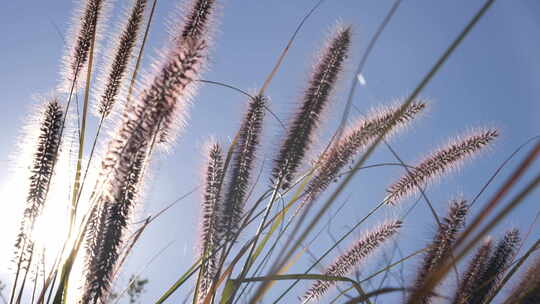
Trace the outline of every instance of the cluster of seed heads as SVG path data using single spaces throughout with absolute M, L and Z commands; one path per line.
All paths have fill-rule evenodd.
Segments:
M 476 290 L 474 289 L 477 283 L 480 279 L 486 266 L 492 247 L 492 241 L 489 237 L 483 243 L 477 250 L 475 254 L 471 260 L 465 272 L 462 276 L 458 285 L 453 302 L 455 304 L 463 304 L 468 303 L 469 299 L 472 299 L 473 294 Z
M 323 154 L 319 162 L 320 164 L 314 176 L 307 186 L 306 189 L 307 196 L 306 201 L 311 201 L 315 199 L 317 195 L 327 189 L 331 182 L 336 179 L 339 173 L 351 160 L 355 155 L 363 150 L 367 147 L 379 136 L 387 130 L 395 130 L 409 122 L 427 106 L 424 102 L 415 102 L 408 106 L 405 110 L 399 117 L 393 118 L 399 112 L 399 107 L 395 107 L 373 112 L 377 113 L 364 119 L 360 120 L 349 129 L 339 141 L 334 143 L 327 152 Z M 389 135 L 396 132 L 392 132 L 387 135 Z
M 435 270 L 442 266 L 449 258 L 452 258 L 452 247 L 460 230 L 464 227 L 465 217 L 467 215 L 469 208 L 465 200 L 457 200 L 452 202 L 447 216 L 442 221 L 434 238 L 425 255 L 421 266 L 418 270 L 415 282 L 415 288 L 419 290 L 424 287 L 427 277 Z M 431 295 L 425 295 L 420 299 L 416 299 L 417 303 L 427 304 L 431 303 L 432 298 Z
M 189 37 L 178 42 L 163 59 L 156 74 L 142 90 L 136 101 L 127 106 L 116 132 L 111 139 L 101 164 L 99 179 L 96 187 L 99 191 L 94 202 L 90 225 L 87 234 L 87 252 L 82 301 L 90 300 L 97 302 L 108 293 L 118 258 L 119 247 L 127 230 L 128 210 L 121 206 L 126 196 L 126 187 L 131 183 L 134 176 L 139 177 L 141 168 L 138 163 L 144 154 L 143 163 L 149 162 L 148 154 L 154 140 L 162 128 L 167 129 L 174 113 L 185 109 L 185 100 L 181 98 L 189 94 L 190 85 L 198 78 L 206 57 L 207 47 L 206 38 L 200 37 L 195 38 Z M 173 38 L 182 38 L 185 28 L 192 26 L 188 23 L 179 27 Z M 213 6 L 198 6 L 199 1 L 194 1 L 193 9 L 201 8 L 212 10 Z M 191 16 L 212 13 L 207 12 L 191 11 Z M 109 249 L 116 252 L 106 252 L 105 249 Z M 199 22 L 198 26 L 205 26 Z
M 154 73 L 148 74 L 127 104 L 105 149 L 93 191 L 86 225 L 82 227 L 85 253 L 79 303 L 106 303 L 123 254 L 127 254 L 125 243 L 134 211 L 140 199 L 145 175 L 152 156 L 154 144 L 170 143 L 186 118 L 191 98 L 207 62 L 217 0 L 191 0 L 185 10 L 182 20 L 171 32 L 170 43 L 154 65 Z M 265 113 L 269 100 L 261 93 L 251 99 L 231 149 L 230 160 L 225 161 L 222 147 L 216 142 L 210 143 L 205 166 L 199 241 L 200 270 L 193 302 L 204 303 L 214 287 L 228 253 L 225 249 L 233 249 L 234 239 L 242 232 L 245 206 L 262 134 Z M 321 52 L 299 105 L 286 129 L 286 134 L 274 160 L 271 176 L 274 188 L 289 189 L 311 146 L 325 110 L 328 106 L 348 54 L 351 41 L 351 28 L 338 26 Z M 348 163 L 384 133 L 386 139 L 415 118 L 427 105 L 418 99 L 406 107 L 396 106 L 381 110 L 355 123 L 321 155 L 312 178 L 307 185 L 303 204 L 313 201 L 326 190 Z M 30 180 L 23 219 L 15 245 L 18 267 L 31 268 L 34 244 L 31 233 L 45 205 L 61 144 L 65 118 L 58 102 L 52 99 L 44 108 L 30 168 Z M 453 304 L 481 304 L 494 295 L 504 273 L 511 263 L 521 242 L 518 230 L 508 230 L 495 247 L 490 239 L 480 246 L 459 281 L 453 300 Z M 433 153 L 388 188 L 385 203 L 395 204 L 488 145 L 499 134 L 495 129 L 475 132 Z M 148 0 L 134 0 L 112 49 L 97 96 L 96 112 L 103 118 L 109 115 L 120 96 L 145 19 Z M 304 302 L 318 300 L 336 283 L 335 277 L 345 277 L 399 231 L 402 225 L 401 220 L 392 220 L 382 224 L 365 234 L 323 272 L 325 276 L 334 278 L 317 280 L 303 297 Z M 64 79 L 77 91 L 82 71 L 89 69 L 105 7 L 111 0 L 85 0 L 74 35 L 74 43 L 64 61 L 66 65 Z M 443 218 L 417 272 L 413 290 L 423 290 L 430 276 L 452 258 L 452 249 L 470 208 L 464 200 L 456 200 L 451 203 L 447 216 Z M 523 304 L 538 303 L 540 298 L 540 260 L 523 276 L 523 283 L 512 292 L 513 299 Z M 428 304 L 433 301 L 429 294 L 417 299 L 413 293 L 406 302 Z
M 494 249 L 489 258 L 485 261 L 485 265 L 481 270 L 477 281 L 473 282 L 473 286 L 469 287 L 473 291 L 470 297 L 464 303 L 470 304 L 483 303 L 492 293 L 496 288 L 500 280 L 502 275 L 506 270 L 514 257 L 514 256 L 521 241 L 518 229 L 511 229 L 505 233 L 505 234 Z

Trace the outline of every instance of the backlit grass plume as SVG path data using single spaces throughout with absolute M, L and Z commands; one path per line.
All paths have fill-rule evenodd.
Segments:
M 206 59 L 211 41 L 211 33 L 216 13 L 217 0 L 191 0 L 188 5 L 183 6 L 186 13 L 180 18 L 181 22 L 177 25 L 178 29 L 174 29 L 174 33 L 170 38 L 169 47 L 164 53 L 166 63 L 158 68 L 158 75 L 153 82 L 153 86 L 157 84 L 162 87 L 161 97 L 173 106 L 170 112 L 166 113 L 160 123 L 160 133 L 157 139 L 159 143 L 171 143 L 184 124 L 187 117 L 187 112 L 190 100 L 197 87 L 194 81 L 201 77 L 202 72 L 206 65 Z M 187 63 L 181 67 L 171 59 Z
M 81 8 L 75 12 L 74 19 L 74 23 L 68 35 L 72 41 L 71 45 L 67 48 L 66 53 L 63 58 L 63 82 L 60 87 L 68 93 L 73 85 L 76 90 L 79 83 L 87 77 L 84 74 L 88 65 L 90 51 L 92 46 L 96 47 L 96 42 L 99 37 L 100 28 L 103 24 L 102 19 L 104 15 L 104 11 L 112 0 L 87 0 L 81 2 Z
M 493 129 L 489 129 L 484 131 L 477 131 L 465 137 L 455 140 L 443 148 L 433 153 L 420 163 L 413 168 L 396 182 L 387 188 L 388 193 L 384 201 L 390 204 L 395 204 L 400 200 L 418 191 L 418 187 L 421 187 L 435 178 L 457 167 L 460 161 L 470 158 L 476 154 L 498 136 L 498 131 Z
M 469 263 L 467 268 L 460 279 L 459 283 L 454 296 L 453 304 L 463 304 L 467 303 L 471 299 L 477 285 L 482 275 L 485 271 L 488 260 L 491 253 L 492 247 L 492 243 L 491 239 L 486 239 L 483 243 L 477 250 L 475 254 Z
M 492 254 L 487 262 L 484 270 L 472 289 L 473 291 L 472 296 L 468 299 L 467 304 L 481 304 L 489 297 L 499 283 L 502 275 L 510 264 L 521 241 L 519 234 L 519 230 L 515 229 L 508 230 L 503 237 L 498 243 Z
M 416 274 L 415 286 L 414 287 L 419 290 L 423 288 L 427 277 L 434 271 L 435 271 L 448 260 L 452 258 L 452 254 L 451 250 L 453 245 L 460 230 L 464 227 L 465 217 L 467 214 L 469 209 L 465 200 L 456 200 L 451 203 L 447 216 L 442 220 L 433 240 L 424 256 L 422 263 Z M 421 299 L 417 299 L 418 303 L 426 304 L 431 303 L 431 295 L 424 295 Z M 407 302 L 412 304 L 412 301 Z
M 402 225 L 402 222 L 398 220 L 394 220 L 383 224 L 371 231 L 367 233 L 361 238 L 345 253 L 337 258 L 327 269 L 324 274 L 328 276 L 344 276 L 353 271 L 355 267 L 373 253 L 373 251 L 386 241 L 397 232 Z M 329 287 L 335 284 L 335 281 L 327 280 L 317 280 L 304 296 L 304 302 L 313 300 L 317 300 L 328 291 Z
M 287 134 L 281 146 L 273 168 L 273 176 L 274 182 L 280 182 L 283 189 L 287 188 L 294 177 L 296 171 L 300 165 L 313 139 L 314 132 L 320 122 L 321 116 L 328 103 L 341 71 L 349 49 L 351 38 L 351 28 L 339 26 L 332 35 L 327 45 L 322 51 L 320 57 L 315 65 L 310 79 L 299 106 L 288 127 Z
M 39 122 L 36 142 L 34 143 L 31 162 L 29 166 L 29 183 L 27 191 L 23 217 L 15 243 L 15 261 L 21 266 L 21 262 L 26 262 L 33 246 L 32 234 L 36 220 L 40 215 L 44 207 L 53 177 L 55 165 L 60 148 L 63 112 L 57 100 L 53 99 L 44 106 Z
M 202 200 L 202 217 L 200 221 L 200 234 L 199 238 L 200 256 L 203 262 L 201 266 L 199 277 L 198 297 L 199 303 L 203 303 L 204 299 L 208 293 L 213 280 L 217 273 L 217 264 L 219 257 L 217 251 L 220 241 L 217 229 L 218 221 L 222 215 L 221 211 L 221 192 L 224 172 L 223 151 L 218 143 L 212 142 L 209 148 L 205 174 L 204 187 L 204 192 Z
M 392 121 L 393 117 L 399 109 L 399 106 L 373 111 L 374 113 L 366 118 L 358 121 L 347 131 L 339 142 L 334 143 L 328 151 L 321 158 L 319 162 L 320 166 L 317 170 L 314 177 L 310 181 L 306 188 L 307 197 L 306 202 L 314 200 L 318 194 L 326 190 L 330 183 L 336 179 L 341 169 L 347 165 L 356 154 L 368 147 L 370 143 L 386 130 L 391 129 L 392 131 L 387 136 L 392 134 L 410 121 L 427 106 L 424 102 L 419 101 L 413 103 L 396 119 Z
M 81 303 L 98 303 L 107 297 L 122 247 L 125 236 L 125 232 L 128 228 L 134 207 L 140 194 L 142 179 L 147 159 L 147 148 L 141 147 L 140 151 L 137 153 L 136 158 L 128 170 L 125 184 L 121 186 L 121 192 L 118 201 L 101 201 L 97 209 L 95 209 L 88 228 L 86 248 L 87 256 L 84 284 L 81 297 Z
M 226 190 L 224 198 L 223 217 L 220 226 L 220 233 L 224 234 L 227 241 L 230 241 L 238 231 L 244 210 L 244 203 L 249 185 L 258 146 L 259 146 L 262 129 L 266 103 L 267 99 L 263 96 L 257 95 L 249 102 L 247 111 L 241 124 L 237 141 L 235 145 L 231 163 L 231 167 L 226 186 Z
M 127 19 L 119 36 L 114 39 L 115 46 L 109 50 L 106 58 L 107 62 L 104 67 L 104 74 L 102 77 L 100 87 L 96 93 L 97 97 L 96 112 L 97 116 L 107 117 L 110 113 L 115 103 L 119 97 L 123 82 L 128 71 L 129 64 L 133 53 L 134 48 L 137 44 L 137 40 L 143 24 L 144 24 L 145 10 L 148 0 L 134 0 L 130 11 L 128 14 Z
M 189 25 L 179 25 L 172 38 L 178 40 L 161 59 L 155 75 L 142 90 L 136 102 L 129 105 L 123 113 L 122 118 L 116 131 L 109 143 L 101 163 L 98 181 L 95 187 L 97 192 L 92 206 L 93 228 L 87 232 L 88 254 L 86 264 L 85 283 L 83 300 L 88 299 L 96 301 L 108 291 L 112 274 L 118 257 L 118 252 L 105 252 L 103 248 L 118 250 L 125 231 L 124 219 L 109 215 L 112 210 L 123 210 L 121 206 L 114 206 L 122 203 L 126 197 L 125 188 L 132 182 L 133 172 L 139 168 L 142 155 L 144 149 L 149 149 L 163 122 L 172 119 L 173 113 L 178 113 L 179 109 L 186 110 L 183 97 L 189 94 L 189 87 L 198 76 L 206 57 L 207 43 L 203 37 L 184 37 L 185 30 Z M 206 12 L 200 12 L 198 6 L 194 4 L 194 10 L 189 12 L 192 17 Z M 107 239 L 104 234 L 108 237 L 114 236 L 114 240 Z M 211 10 L 211 6 L 204 8 Z

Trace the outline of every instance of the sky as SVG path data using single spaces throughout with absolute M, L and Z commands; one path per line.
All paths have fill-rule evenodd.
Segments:
M 495 127 L 502 133 L 493 147 L 428 189 L 427 193 L 439 215 L 444 213 L 451 198 L 473 198 L 502 162 L 518 147 L 532 137 L 540 134 L 540 59 L 540 2 L 532 0 L 518 1 L 497 1 L 421 93 L 428 101 L 428 112 L 390 142 L 406 163 L 414 163 L 449 139 L 476 128 Z M 14 220 L 10 205 L 21 203 L 12 200 L 9 191 L 14 188 L 13 169 L 23 128 L 39 98 L 53 92 L 59 81 L 60 59 L 64 51 L 64 39 L 75 3 L 66 0 L 50 1 L 5 1 L 0 12 L 0 90 L 3 94 L 0 120 L 0 188 L 4 193 L 0 209 L 0 221 Z M 353 103 L 352 120 L 367 113 L 374 107 L 388 104 L 411 93 L 452 41 L 481 6 L 483 1 L 418 1 L 403 1 L 373 49 L 362 74 L 366 84 L 359 84 Z M 261 86 L 299 22 L 316 2 L 310 0 L 286 1 L 230 1 L 221 1 L 208 71 L 204 73 L 204 79 L 226 83 L 253 93 Z M 394 2 L 385 0 L 326 0 L 311 16 L 300 31 L 281 67 L 269 87 L 270 109 L 286 123 L 299 99 L 318 51 L 336 23 L 349 24 L 353 27 L 353 45 L 342 78 L 309 156 L 314 157 L 329 139 L 340 120 L 356 67 L 374 33 Z M 201 150 L 211 136 L 227 145 L 239 126 L 247 101 L 245 97 L 227 88 L 207 84 L 201 86 L 194 98 L 188 123 L 181 137 L 171 151 L 156 156 L 146 185 L 145 198 L 137 213 L 138 220 L 154 214 L 200 184 L 204 157 Z M 175 205 L 149 227 L 140 240 L 127 264 L 116 288 L 121 290 L 130 274 L 139 273 L 150 280 L 141 302 L 152 303 L 195 261 L 200 194 L 196 192 Z M 331 245 L 331 237 L 342 235 L 385 196 L 385 187 L 403 173 L 397 166 L 359 171 L 328 216 L 329 228 L 310 245 L 310 251 L 317 257 Z M 420 202 L 408 217 L 396 242 L 404 256 L 426 245 L 436 227 L 425 202 Z M 509 227 L 520 228 L 524 233 L 532 227 L 524 248 L 540 237 L 538 226 L 533 226 L 540 196 L 538 190 L 524 200 L 520 206 L 498 225 L 492 235 L 496 238 Z M 262 172 L 257 191 L 267 187 L 272 161 L 284 132 L 274 118 L 267 114 L 262 147 L 258 159 L 258 168 Z M 159 0 L 143 63 L 145 71 L 167 38 L 166 22 L 180 0 Z M 472 215 L 476 215 L 525 155 L 529 145 L 503 169 L 472 209 Z M 401 215 L 414 203 L 414 197 L 393 208 L 386 208 L 365 224 L 343 243 L 341 250 L 377 222 Z M 367 163 L 396 162 L 388 149 L 381 145 Z M 378 268 L 382 252 L 362 268 L 361 275 L 365 276 Z M 9 252 L 11 235 L 0 233 L 0 252 Z M 289 300 L 294 301 L 309 287 L 309 283 L 300 283 L 290 295 Z M 521 189 L 540 169 L 537 162 L 516 189 Z M 405 272 L 412 275 L 419 262 L 417 258 L 404 264 Z M 184 299 L 190 288 L 185 288 L 171 297 L 170 303 Z M 292 271 L 302 272 L 313 258 L 307 256 Z M 112 11 L 114 16 L 126 2 L 117 0 Z M 89 133 L 94 134 L 97 122 L 91 119 Z M 396 287 L 400 282 L 393 277 L 388 284 Z M 330 264 L 338 251 L 323 261 Z M 330 215 L 337 212 L 336 218 L 330 222 Z M 288 285 L 277 284 L 276 291 Z M 111 28 L 117 20 L 111 17 Z M 7 271 L 0 273 L 5 281 Z M 383 252 L 391 253 L 392 245 Z

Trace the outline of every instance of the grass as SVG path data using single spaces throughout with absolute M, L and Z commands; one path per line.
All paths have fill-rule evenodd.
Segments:
M 406 161 L 393 138 L 421 128 L 418 115 L 433 106 L 431 100 L 424 98 L 424 91 L 441 75 L 496 6 L 489 0 L 470 14 L 411 87 L 410 93 L 392 105 L 368 110 L 358 107 L 358 90 L 367 90 L 364 71 L 370 55 L 403 4 L 397 0 L 386 12 L 356 66 L 355 58 L 357 35 L 344 19 L 308 50 L 316 59 L 298 95 L 296 104 L 287 108 L 289 119 L 275 111 L 274 87 L 294 63 L 287 62 L 309 22 L 329 4 L 322 1 L 313 3 L 283 49 L 276 48 L 276 61 L 268 65 L 268 74 L 258 71 L 262 85 L 253 93 L 226 80 L 205 79 L 219 45 L 221 9 L 227 11 L 228 3 L 211 0 L 187 1 L 176 9 L 182 18 L 174 18 L 168 34 L 150 68 L 145 66 L 158 1 L 132 1 L 120 15 L 118 29 L 110 26 L 107 0 L 85 0 L 75 15 L 75 24 L 66 39 L 62 84 L 47 101 L 34 107 L 36 119 L 28 124 L 21 171 L 23 213 L 6 286 L 1 291 L 7 303 L 116 303 L 125 292 L 134 303 L 147 285 L 152 291 L 152 302 L 232 303 L 287 302 L 376 303 L 389 300 L 406 303 L 429 303 L 440 301 L 455 303 L 533 303 L 539 295 L 540 285 L 534 277 L 517 289 L 508 283 L 532 276 L 539 264 L 532 261 L 536 249 L 535 234 L 523 234 L 523 228 L 534 229 L 535 223 L 494 234 L 490 242 L 485 238 L 531 196 L 540 181 L 535 172 L 540 143 L 534 138 L 517 147 L 507 160 L 491 162 L 473 193 L 452 198 L 450 208 L 442 217 L 440 197 L 433 199 L 431 189 L 436 181 L 443 180 L 466 159 L 485 151 L 502 132 L 493 127 L 478 128 L 443 143 L 436 152 L 410 145 L 424 159 L 418 163 Z M 172 272 L 176 279 L 165 282 L 158 277 L 141 278 L 136 272 L 122 288 L 123 264 L 140 251 L 159 251 L 142 241 L 148 233 L 162 237 L 175 232 L 173 227 L 149 233 L 165 218 L 183 216 L 178 204 L 185 196 L 145 217 L 140 214 L 164 181 L 153 182 L 153 172 L 173 161 L 180 170 L 198 162 L 203 172 L 181 172 L 196 179 L 183 177 L 168 182 L 178 185 L 190 180 L 199 196 L 189 197 L 201 214 L 189 221 L 199 227 L 187 227 L 193 253 L 186 260 L 156 269 L 155 274 Z M 194 142 L 179 139 L 194 126 L 209 125 L 212 113 L 197 112 L 198 96 L 210 88 L 231 91 L 245 106 L 245 111 L 227 111 L 234 126 L 232 132 L 214 137 L 202 152 Z M 377 169 L 395 168 L 399 178 L 385 179 L 376 194 L 353 196 L 362 206 L 352 206 L 345 194 L 358 192 L 356 187 L 377 187 Z M 47 231 L 47 221 L 58 221 L 58 214 L 46 212 L 55 201 L 65 213 L 66 221 L 57 235 L 38 234 L 40 229 Z M 437 230 L 430 242 L 401 231 L 421 221 Z M 276 127 L 280 140 L 270 141 L 267 128 Z M 120 35 L 106 43 L 101 38 L 110 32 Z M 384 161 L 378 162 L 381 149 L 388 152 Z M 446 199 L 454 192 L 443 183 Z M 49 244 L 53 239 L 61 245 L 52 250 Z M 341 208 L 358 214 L 346 217 Z M 363 176 L 373 174 L 373 185 Z M 505 170 L 504 179 L 496 177 Z

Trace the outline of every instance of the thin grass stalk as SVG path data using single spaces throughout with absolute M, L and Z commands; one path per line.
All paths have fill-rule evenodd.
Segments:
M 151 7 L 147 23 L 146 22 L 146 27 L 141 44 L 139 51 L 133 71 L 127 93 L 126 100 L 129 104 L 133 91 L 142 59 L 148 36 L 150 28 L 154 15 L 157 4 L 157 0 L 153 0 L 152 7 Z

